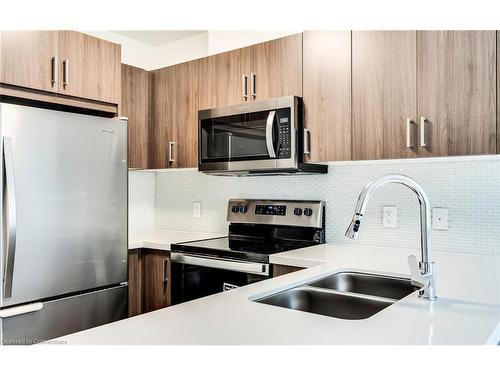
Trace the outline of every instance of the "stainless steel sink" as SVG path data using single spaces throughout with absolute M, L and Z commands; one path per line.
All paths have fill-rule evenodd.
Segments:
M 384 297 L 398 300 L 415 291 L 409 279 L 393 277 L 357 272 L 340 272 L 321 279 L 308 285 L 317 287 L 331 289 L 339 291 L 357 293 L 368 295 Z
M 312 313 L 344 319 L 356 320 L 368 318 L 401 299 L 415 290 L 408 279 L 356 272 L 340 272 L 318 280 L 310 284 L 306 284 L 255 300 L 255 302 Z

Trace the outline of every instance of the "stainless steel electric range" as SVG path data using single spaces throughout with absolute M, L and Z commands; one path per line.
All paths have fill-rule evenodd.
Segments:
M 325 205 L 323 201 L 299 201 L 231 199 L 228 204 L 227 217 L 229 223 L 229 234 L 225 237 L 173 244 L 171 248 L 172 272 L 172 305 L 185 302 L 266 279 L 272 277 L 272 267 L 269 263 L 269 256 L 273 254 L 324 243 L 325 239 Z

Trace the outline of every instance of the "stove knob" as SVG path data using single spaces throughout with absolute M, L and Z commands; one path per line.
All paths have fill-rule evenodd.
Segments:
M 234 214 L 235 213 L 239 212 L 239 210 L 238 206 L 232 206 L 231 210 Z
M 294 210 L 294 215 L 299 216 L 303 215 L 302 214 L 302 209 L 297 207 Z
M 246 206 L 239 206 L 239 212 L 244 213 L 246 213 L 248 209 L 248 207 Z
M 311 216 L 313 212 L 311 208 L 305 208 L 304 210 L 304 214 L 307 216 Z

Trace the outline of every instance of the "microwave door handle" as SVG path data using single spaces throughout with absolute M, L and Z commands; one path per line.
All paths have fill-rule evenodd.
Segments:
M 273 139 L 273 129 L 274 121 L 276 114 L 276 110 L 275 112 L 274 110 L 269 112 L 267 119 L 266 126 L 266 144 L 268 153 L 271 158 L 276 158 L 276 156 Z
M 14 174 L 14 167 L 12 145 L 12 139 L 9 137 L 3 137 L 3 156 L 5 175 L 5 183 L 4 194 L 6 197 L 7 214 L 6 219 L 7 223 L 6 230 L 7 243 L 6 260 L 4 279 L 4 298 L 12 298 L 12 289 L 14 266 L 14 262 L 16 250 L 16 232 L 17 228 L 16 223 L 16 198 Z

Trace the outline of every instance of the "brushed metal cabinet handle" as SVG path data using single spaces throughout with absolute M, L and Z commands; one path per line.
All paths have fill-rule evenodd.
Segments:
M 162 283 L 165 285 L 168 281 L 168 265 L 169 259 L 167 258 L 163 258 L 162 261 L 163 262 L 162 267 Z
M 427 147 L 426 134 L 426 121 L 427 121 L 426 117 L 422 116 L 421 118 L 420 116 L 420 147 L 424 147 L 423 148 Z
M 406 147 L 410 149 L 412 149 L 414 148 L 413 137 L 413 121 L 409 118 L 407 118 L 406 123 Z
M 14 263 L 16 251 L 16 235 L 17 231 L 16 208 L 16 193 L 14 167 L 12 145 L 12 139 L 9 137 L 3 137 L 3 154 L 5 177 L 4 203 L 6 201 L 6 233 L 7 243 L 4 280 L 4 298 L 12 298 L 12 288 L 14 269 Z
M 63 85 L 65 85 L 65 86 L 69 84 L 69 59 L 64 59 L 63 62 Z
M 174 153 L 173 149 L 175 144 L 175 142 L 171 141 L 168 144 L 168 162 L 171 163 L 175 161 L 173 152 Z
M 250 86 L 251 96 L 254 98 L 256 98 L 256 74 L 253 72 L 251 72 L 250 75 Z
M 242 96 L 246 101 L 248 98 L 248 93 L 247 95 L 248 90 L 247 85 L 247 75 L 243 74 L 242 73 L 241 79 L 242 77 Z
M 53 56 L 51 60 L 51 73 L 52 77 L 51 82 L 54 87 L 58 82 L 58 56 Z
M 310 130 L 306 128 L 304 128 L 303 131 L 303 151 L 304 155 L 310 155 Z

